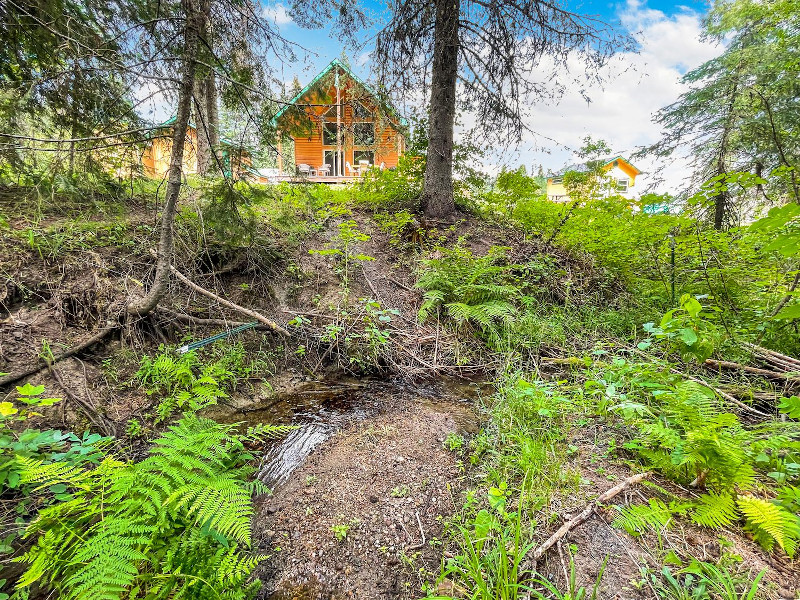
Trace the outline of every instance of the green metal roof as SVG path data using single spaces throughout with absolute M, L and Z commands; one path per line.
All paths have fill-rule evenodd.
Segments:
M 380 95 L 368 84 L 360 78 L 346 65 L 338 59 L 333 59 L 316 77 L 299 92 L 286 104 L 281 108 L 271 121 L 271 126 L 277 126 L 277 122 L 280 117 L 288 108 L 296 103 L 307 93 L 311 90 L 316 83 L 337 67 L 341 69 L 357 83 L 363 87 L 367 92 L 376 98 L 380 98 Z M 401 125 L 405 127 L 409 124 L 406 119 L 398 115 L 393 106 L 386 104 L 386 108 L 395 116 L 397 117 Z
M 249 151 L 253 150 L 246 145 L 239 143 L 224 136 L 220 135 L 220 144 L 236 148 L 241 148 Z M 177 117 L 173 116 L 156 126 L 156 128 L 167 128 L 172 126 L 175 122 Z M 191 119 L 190 121 L 189 119 L 188 126 L 196 130 L 197 128 Z

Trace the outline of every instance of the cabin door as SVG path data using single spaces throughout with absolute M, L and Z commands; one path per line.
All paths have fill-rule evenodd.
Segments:
M 341 172 L 340 166 L 337 159 L 338 158 L 338 154 L 336 150 L 324 150 L 324 155 L 323 160 L 324 164 L 328 165 L 330 169 L 329 171 L 330 175 L 339 175 Z

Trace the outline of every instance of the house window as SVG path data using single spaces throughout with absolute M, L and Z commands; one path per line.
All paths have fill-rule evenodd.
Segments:
M 627 192 L 629 185 L 629 178 L 618 178 L 616 184 L 616 191 L 621 192 Z
M 355 118 L 368 118 L 372 117 L 371 111 L 364 106 L 360 101 L 354 101 L 352 108 L 353 114 Z
M 324 114 L 324 118 L 329 121 L 337 121 L 337 105 L 332 105 Z
M 336 123 L 325 122 L 323 125 L 323 145 L 329 146 L 328 145 L 332 146 L 337 144 L 337 135 L 338 127 Z
M 563 182 L 563 178 L 559 177 L 557 178 L 553 178 L 552 181 L 553 185 L 561 185 Z
M 354 145 L 359 146 L 372 146 L 375 142 L 375 124 L 371 122 L 359 122 L 353 124 Z
M 357 165 L 363 161 L 365 161 L 371 165 L 375 164 L 374 163 L 374 152 L 366 150 L 355 150 L 353 156 L 354 160 L 354 164 Z

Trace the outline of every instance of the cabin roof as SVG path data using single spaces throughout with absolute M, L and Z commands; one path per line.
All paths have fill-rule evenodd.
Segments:
M 290 106 L 294 105 L 320 81 L 330 72 L 337 68 L 343 71 L 359 85 L 363 87 L 370 95 L 377 99 L 381 98 L 377 91 L 359 77 L 346 65 L 337 58 L 332 60 L 321 72 L 288 102 L 281 108 L 271 121 L 272 126 L 277 126 L 278 120 Z M 397 114 L 396 109 L 391 105 L 385 102 L 380 102 L 392 115 L 396 117 L 401 125 L 405 127 L 409 124 L 406 119 Z
M 599 163 L 605 166 L 607 166 L 618 160 L 624 161 L 628 165 L 634 170 L 635 170 L 637 175 L 642 172 L 623 157 L 623 156 L 619 155 L 618 156 L 579 163 L 568 164 L 557 172 L 548 174 L 549 178 L 562 176 L 569 171 L 582 173 L 591 171 L 592 169 L 589 164 L 590 162 L 595 165 Z
M 253 150 L 248 145 L 237 142 L 220 134 L 220 144 L 226 146 L 233 148 L 237 148 L 250 151 Z M 175 122 L 177 117 L 174 114 L 173 116 L 156 126 L 156 129 L 172 127 Z M 189 127 L 197 130 L 197 128 L 191 119 L 188 124 Z

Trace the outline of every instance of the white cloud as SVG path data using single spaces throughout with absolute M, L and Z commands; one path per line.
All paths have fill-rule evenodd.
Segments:
M 293 20 L 286 7 L 280 3 L 275 3 L 264 7 L 262 15 L 265 18 L 274 22 L 279 27 L 293 23 Z
M 649 8 L 638 0 L 629 0 L 619 15 L 624 27 L 634 34 L 639 44 L 639 53 L 622 53 L 607 65 L 604 71 L 606 85 L 590 90 L 591 103 L 587 104 L 576 85 L 572 85 L 559 103 L 551 105 L 537 104 L 530 107 L 527 123 L 540 137 L 527 134 L 518 148 L 505 156 L 504 161 L 512 165 L 521 163 L 530 168 L 542 164 L 546 170 L 555 170 L 575 159 L 571 151 L 577 149 L 586 135 L 606 140 L 616 153 L 629 155 L 638 147 L 656 142 L 661 136 L 660 127 L 652 121 L 655 112 L 675 101 L 686 88 L 680 80 L 684 73 L 719 54 L 722 49 L 715 44 L 701 40 L 701 15 L 687 10 L 669 16 L 660 11 Z M 675 157 L 674 162 L 664 173 L 666 179 L 657 191 L 677 191 L 688 174 L 684 157 Z M 645 160 L 636 165 L 642 170 L 651 173 L 659 166 L 652 160 Z M 645 175 L 637 185 L 639 192 L 655 180 Z M 579 72 L 582 67 L 575 56 L 572 72 Z

